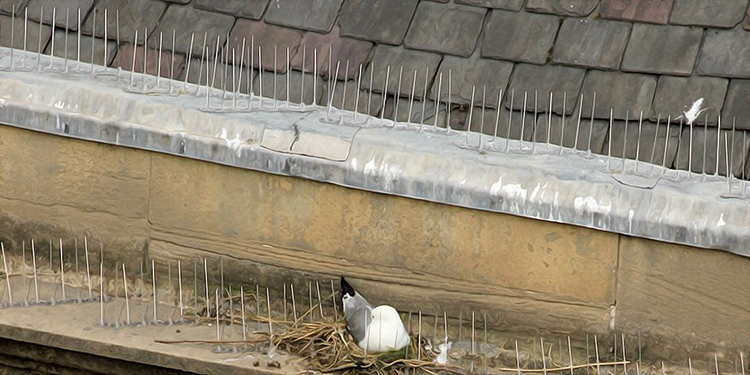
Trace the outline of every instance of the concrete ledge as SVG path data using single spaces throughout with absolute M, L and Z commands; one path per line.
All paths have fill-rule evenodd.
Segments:
M 143 373 L 157 373 L 158 368 L 177 370 L 163 372 L 169 374 L 186 372 L 200 374 L 250 374 L 265 375 L 294 373 L 304 370 L 299 365 L 301 360 L 282 355 L 286 367 L 281 370 L 252 366 L 256 360 L 267 361 L 260 357 L 256 358 L 235 353 L 217 354 L 204 346 L 190 345 L 172 345 L 155 343 L 154 340 L 177 336 L 176 331 L 181 329 L 184 339 L 198 340 L 213 337 L 215 328 L 205 326 L 150 326 L 143 328 L 121 328 L 117 330 L 95 327 L 99 311 L 98 303 L 58 305 L 54 307 L 44 306 L 19 307 L 0 310 L 0 337 L 30 344 L 56 348 L 86 355 L 90 358 L 95 357 L 117 360 L 106 364 L 110 366 L 125 364 L 101 372 L 123 374 L 122 366 Z M 105 370 L 101 364 L 91 363 L 74 363 L 78 371 L 88 371 Z M 55 358 L 49 362 L 60 366 L 66 363 L 65 358 Z

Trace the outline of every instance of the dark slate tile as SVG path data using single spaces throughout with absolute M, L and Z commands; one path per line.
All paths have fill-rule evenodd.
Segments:
M 750 78 L 750 33 L 740 29 L 726 31 L 714 30 L 710 30 L 706 31 L 706 36 L 702 46 L 697 68 L 696 71 L 698 75 L 705 75 L 740 78 Z
M 563 94 L 566 93 L 567 99 L 565 105 L 565 111 L 567 115 L 573 113 L 586 73 L 585 69 L 555 65 L 546 65 L 542 66 L 529 64 L 517 64 L 512 77 L 508 92 L 515 89 L 516 95 L 520 95 L 527 90 L 531 96 L 535 91 L 538 92 L 537 111 L 544 112 L 549 111 L 549 93 L 553 92 L 553 112 L 561 114 L 563 109 Z M 512 109 L 521 110 L 523 102 L 517 100 Z M 528 110 L 534 110 L 533 102 L 529 102 Z
M 381 0 L 377 1 L 367 0 L 348 0 L 343 4 L 338 21 L 341 28 L 341 35 L 383 43 L 396 45 L 401 44 L 406 34 L 419 0 Z
M 103 39 L 82 35 L 81 37 L 80 60 L 87 63 L 92 63 L 92 50 L 93 52 L 93 61 L 100 66 L 104 61 L 105 43 Z M 77 33 L 71 32 L 67 33 L 67 41 L 68 45 L 67 52 L 64 47 L 66 33 L 62 30 L 55 30 L 54 38 L 55 42 L 55 48 L 54 55 L 60 57 L 66 57 L 72 61 L 78 60 L 78 38 Z M 107 55 L 107 62 L 105 65 L 109 66 L 116 54 L 117 46 L 113 40 L 106 43 Z M 48 43 L 45 53 L 49 54 L 51 51 L 51 43 Z M 92 41 L 94 42 L 92 47 Z
M 169 3 L 182 4 L 186 4 L 190 3 L 190 0 L 161 0 Z
M 411 122 L 414 124 L 422 124 L 423 129 L 446 128 L 447 124 L 447 106 L 442 102 L 436 112 L 436 103 L 430 100 L 424 101 L 414 99 L 413 103 L 411 117 L 409 115 L 409 98 L 399 97 L 397 102 L 391 95 L 386 100 L 384 109 L 375 116 L 379 118 L 381 116 L 385 119 L 394 120 L 394 116 L 397 122 Z M 456 124 L 462 124 L 466 116 L 460 115 L 461 119 L 456 119 L 456 115 L 459 110 L 454 110 L 452 122 Z M 396 103 L 398 103 L 398 111 L 396 111 Z M 382 101 L 378 106 L 382 106 Z M 375 105 L 373 102 L 373 110 Z
M 303 36 L 301 42 L 301 47 L 297 51 L 292 60 L 291 64 L 294 69 L 302 70 L 303 56 L 305 63 L 305 71 L 310 72 L 314 72 L 315 56 L 315 49 L 318 54 L 317 60 L 318 68 L 318 74 L 322 76 L 328 76 L 328 68 L 329 62 L 341 61 L 344 65 L 348 60 L 350 63 L 349 71 L 345 73 L 343 65 L 339 77 L 356 77 L 360 64 L 364 64 L 373 46 L 372 42 L 340 36 L 340 30 L 338 25 L 334 25 L 330 33 L 324 34 L 313 32 L 306 32 Z M 335 69 L 335 64 L 331 69 Z
M 588 72 L 584 82 L 582 93 L 584 97 L 583 105 L 584 111 L 584 116 L 588 116 L 593 103 L 593 95 L 597 95 L 597 104 L 595 111 L 595 118 L 609 119 L 611 107 L 614 111 L 614 118 L 619 119 L 624 119 L 627 111 L 630 118 L 637 118 L 642 110 L 644 118 L 649 118 L 651 113 L 651 106 L 657 82 L 656 77 L 648 75 L 617 72 L 610 72 L 593 70 Z
M 744 136 L 744 132 L 738 131 L 733 138 L 731 130 L 721 130 L 719 135 L 715 127 L 694 126 L 692 133 L 692 149 L 691 144 L 690 128 L 685 126 L 682 130 L 677 157 L 675 163 L 676 168 L 682 170 L 690 170 L 695 173 L 715 174 L 717 167 L 717 143 L 719 148 L 718 163 L 718 174 L 726 177 L 727 166 L 725 162 L 729 159 L 732 173 L 736 176 L 742 175 L 743 157 L 747 157 L 747 150 L 750 145 L 750 137 Z M 726 151 L 729 147 L 729 157 Z
M 736 128 L 743 130 L 750 130 L 750 104 L 750 80 L 741 80 L 735 79 L 730 82 L 727 93 L 725 103 L 722 114 L 722 126 L 726 128 L 731 126 L 733 119 L 736 119 Z
M 305 74 L 304 81 L 301 72 L 292 70 L 289 75 L 289 100 L 294 103 L 300 103 L 303 99 L 305 104 L 312 104 L 314 98 L 321 98 L 324 84 L 320 77 L 315 77 L 309 74 Z M 262 72 L 259 77 L 256 77 L 253 83 L 253 91 L 258 95 L 279 100 L 287 101 L 287 74 L 277 74 L 274 81 L 274 76 L 273 72 Z M 263 90 L 261 93 L 260 86 L 262 80 Z M 276 87 L 274 97 L 274 82 Z M 304 92 L 303 89 L 303 81 L 304 83 Z M 317 85 L 314 81 L 317 80 Z
M 369 76 L 373 71 L 373 91 L 382 92 L 385 84 L 387 68 L 391 67 L 387 93 L 393 94 L 397 92 L 399 70 L 403 67 L 402 85 L 399 93 L 403 96 L 410 96 L 413 79 L 413 72 L 417 70 L 417 81 L 415 87 L 415 97 L 421 99 L 424 94 L 424 76 L 426 69 L 428 73 L 428 82 L 431 82 L 441 60 L 441 56 L 433 53 L 406 49 L 402 47 L 395 47 L 381 44 L 376 46 L 372 60 L 365 73 L 367 80 L 363 79 L 363 86 L 369 89 Z
M 440 128 L 447 129 L 448 122 L 447 105 L 444 103 L 440 103 L 436 106 L 435 102 L 429 100 L 424 103 L 425 107 L 424 114 L 425 112 L 424 127 Z M 453 110 L 451 121 L 455 124 L 463 124 L 464 120 L 459 118 L 458 121 L 456 115 L 457 110 Z M 420 106 L 420 124 L 421 122 L 421 115 L 422 109 Z
M 694 64 L 696 60 L 703 33 L 703 29 L 697 28 L 674 26 L 666 26 L 642 24 L 634 24 L 629 42 L 622 63 L 622 70 L 627 71 L 688 76 L 692 74 Z
M 191 33 L 195 33 L 196 36 L 193 48 L 193 55 L 202 48 L 202 40 L 199 36 L 207 33 L 209 41 L 210 40 L 219 36 L 224 40 L 226 35 L 231 29 L 234 22 L 234 17 L 226 15 L 199 10 L 187 5 L 171 5 L 167 10 L 157 30 L 150 37 L 149 43 L 158 43 L 158 33 L 163 32 L 166 40 L 168 34 L 171 38 L 172 31 L 176 29 L 176 44 L 175 51 L 187 54 L 190 48 Z M 184 26 L 189 24 L 189 28 Z M 171 44 L 171 40 L 167 44 Z
M 123 71 L 131 71 L 133 58 L 133 44 L 127 43 L 121 47 L 110 65 L 112 67 L 122 67 Z M 149 48 L 146 64 L 146 72 L 151 75 L 157 75 L 159 66 L 159 56 L 158 51 Z M 171 52 L 166 51 L 162 51 L 161 58 L 161 77 L 170 77 Z M 135 72 L 143 72 L 143 62 L 144 50 L 142 45 L 139 45 L 136 50 L 137 56 L 135 62 Z M 184 66 L 185 62 L 185 58 L 183 54 L 175 54 L 175 60 L 174 64 L 175 70 L 174 77 L 179 77 Z
M 498 90 L 506 90 L 513 67 L 513 63 L 486 59 L 482 59 L 477 56 L 470 58 L 463 58 L 451 56 L 445 56 L 435 77 L 429 98 L 435 101 L 437 94 L 440 74 L 442 74 L 442 84 L 440 96 L 440 101 L 449 102 L 449 79 L 452 91 L 450 95 L 450 103 L 455 104 L 466 105 L 470 104 L 472 86 L 476 86 L 475 105 L 480 106 L 482 102 L 481 95 L 484 86 L 488 92 L 486 107 L 496 107 Z M 423 82 L 423 79 L 418 79 L 418 82 Z
M 334 93 L 335 97 L 332 102 L 334 107 L 351 111 L 355 111 L 355 103 L 357 103 L 356 108 L 357 112 L 363 114 L 368 114 L 372 116 L 379 114 L 382 106 L 382 95 L 378 93 L 373 93 L 370 95 L 369 91 L 364 89 L 359 90 L 359 100 L 357 101 L 357 80 L 350 80 L 345 83 L 341 81 L 337 81 Z M 329 85 L 323 82 L 322 93 L 317 103 L 324 106 L 327 105 L 330 94 Z
M 523 7 L 525 0 L 456 0 L 456 3 L 491 8 L 518 11 Z
M 659 123 L 644 121 L 639 128 L 638 118 L 633 121 L 629 121 L 626 126 L 625 121 L 614 121 L 612 125 L 612 136 L 608 136 L 603 146 L 601 154 L 622 158 L 625 147 L 625 157 L 632 160 L 636 159 L 648 163 L 648 165 L 639 166 L 639 171 L 646 172 L 651 168 L 651 164 L 669 167 L 673 165 L 678 148 L 680 133 L 679 125 L 673 123 L 668 128 L 665 120 Z M 598 120 L 605 124 L 606 128 L 605 132 L 609 132 L 609 126 L 608 121 Z M 667 131 L 670 136 L 667 142 Z
M 600 0 L 528 0 L 526 7 L 527 10 L 532 12 L 554 14 L 565 16 L 581 17 L 589 15 L 596 7 L 599 1 Z
M 660 24 L 667 24 L 673 5 L 674 0 L 602 0 L 599 11 L 602 18 Z
M 386 102 L 383 117 L 390 120 L 395 120 L 402 123 L 409 122 L 413 124 L 420 124 L 422 120 L 422 101 L 414 100 L 411 107 L 411 117 L 409 112 L 410 106 L 410 102 L 408 98 L 399 97 L 397 102 L 393 97 L 389 97 Z M 437 120 L 438 122 L 438 127 L 445 127 L 446 118 L 445 111 L 442 111 L 439 118 L 435 118 L 435 103 L 429 100 L 425 105 L 425 112 L 423 128 L 432 128 Z
M 283 0 L 281 1 L 274 1 L 269 8 L 264 19 L 267 23 L 321 32 L 326 32 L 330 31 L 337 16 L 343 0 Z
M 675 0 L 674 6 L 670 18 L 670 24 L 690 25 L 710 27 L 731 28 L 737 25 L 743 18 L 748 6 L 748 0 L 724 0 L 719 3 L 714 1 L 698 0 Z
M 630 24 L 616 21 L 567 18 L 564 21 L 559 33 L 553 54 L 553 61 L 565 64 L 616 70 L 619 69 L 630 31 Z
M 702 108 L 708 108 L 703 114 L 696 119 L 694 123 L 703 124 L 705 120 L 705 115 L 709 115 L 709 124 L 713 125 L 717 124 L 717 114 L 721 112 L 727 91 L 728 80 L 723 78 L 703 77 L 691 77 L 687 78 L 666 76 L 661 76 L 658 82 L 653 105 L 654 110 L 650 118 L 654 119 L 660 114 L 663 119 L 670 115 L 674 118 L 683 114 L 684 111 L 688 111 L 696 100 L 704 98 Z
M 177 79 L 183 81 L 187 78 L 188 82 L 203 86 L 213 83 L 212 87 L 223 89 L 226 75 L 226 84 L 227 90 L 233 90 L 234 86 L 232 76 L 232 68 L 231 64 L 221 63 L 217 63 L 215 77 L 214 76 L 213 64 L 209 62 L 207 74 L 206 69 L 206 62 L 202 66 L 199 58 L 193 57 L 190 62 L 189 67 L 185 67 L 181 70 Z M 245 66 L 240 75 L 239 67 L 235 66 L 235 71 L 239 92 L 244 93 L 248 93 L 253 85 L 248 85 L 248 81 L 253 81 L 258 74 L 256 70 L 247 71 Z
M 422 2 L 417 10 L 405 40 L 405 45 L 411 48 L 467 57 L 471 55 L 475 48 L 487 9 L 482 8 L 458 5 L 443 5 L 431 2 Z
M 9 0 L 0 2 L 0 13 L 4 15 L 12 15 L 12 12 L 15 8 L 15 13 L 17 17 L 23 15 L 23 9 L 27 4 L 27 0 Z
M 548 140 L 550 144 L 561 145 L 561 138 L 563 147 L 572 148 L 576 148 L 580 150 L 587 150 L 590 148 L 592 152 L 602 155 L 608 134 L 609 124 L 607 120 L 597 120 L 593 121 L 593 129 L 591 120 L 582 120 L 578 126 L 578 117 L 576 111 L 576 115 L 563 117 L 554 114 L 550 117 L 546 114 L 542 114 L 538 115 L 534 135 L 535 142 L 544 143 L 536 146 L 543 149 Z M 589 136 L 592 140 L 589 146 Z M 578 136 L 576 139 L 576 132 Z
M 25 49 L 31 51 L 38 51 L 38 43 L 40 32 L 40 25 L 35 22 L 28 22 L 27 39 L 27 45 Z M 22 19 L 19 23 L 17 17 L 14 26 L 14 33 L 13 48 L 18 49 L 24 49 L 23 41 L 24 23 Z M 51 34 L 51 27 L 48 25 L 41 25 L 42 49 L 44 49 L 50 38 Z M 11 47 L 11 32 L 7 31 L 3 32 L 0 32 L 0 46 Z M 11 21 L 12 21 L 10 16 L 1 15 L 0 18 L 0 25 L 6 25 L 10 30 Z
M 159 1 L 147 0 L 131 0 L 127 1 L 113 0 L 99 0 L 96 4 L 96 9 L 108 9 L 108 15 L 114 15 L 108 26 L 108 39 L 112 40 L 116 40 L 117 36 L 117 26 L 115 18 L 119 12 L 120 36 L 120 41 L 132 42 L 136 30 L 138 30 L 139 37 L 142 41 L 144 29 L 148 29 L 150 35 L 153 32 L 166 7 L 165 3 Z M 104 27 L 103 12 L 97 12 L 96 37 L 104 37 Z M 86 18 L 81 31 L 87 35 L 91 35 L 93 28 L 93 16 Z
M 65 28 L 66 18 L 66 12 L 69 12 L 68 26 L 69 30 L 77 30 L 77 18 L 79 8 L 81 13 L 81 20 L 83 21 L 91 8 L 93 4 L 93 0 L 57 0 L 53 3 L 56 10 L 56 18 L 55 23 L 57 27 Z M 28 20 L 39 21 L 42 5 L 45 9 L 43 15 L 45 24 L 50 24 L 52 19 L 52 6 L 48 1 L 42 0 L 30 0 L 27 5 L 28 9 Z M 115 22 L 115 12 L 108 15 L 110 22 Z M 103 9 L 99 15 L 103 18 Z
M 520 139 L 522 132 L 524 141 L 531 141 L 535 133 L 535 121 L 533 113 L 527 113 L 524 117 L 522 112 L 512 111 L 512 115 L 510 121 L 511 126 L 509 128 L 509 116 L 511 112 L 505 108 L 501 108 L 499 115 L 497 109 L 486 109 L 482 113 L 482 108 L 474 106 L 471 116 L 471 131 L 494 136 L 497 128 L 497 137 L 501 138 Z M 451 117 L 457 119 L 457 121 L 452 121 L 452 129 L 464 131 L 468 128 L 466 125 L 469 121 L 469 116 L 468 109 L 458 111 L 454 111 Z M 479 142 L 477 138 L 471 138 L 470 142 L 476 146 Z
M 255 20 L 257 20 L 261 18 L 269 2 L 269 0 L 194 0 L 194 3 L 196 8 L 214 12 L 229 14 L 237 17 L 248 18 Z
M 302 39 L 302 33 L 296 30 L 280 26 L 270 25 L 260 21 L 254 21 L 246 19 L 237 19 L 230 35 L 230 44 L 237 46 L 241 45 L 243 37 L 247 45 L 254 46 L 254 56 L 253 67 L 258 69 L 259 53 L 262 55 L 262 65 L 264 70 L 274 71 L 274 48 L 276 47 L 277 57 L 275 63 L 275 67 L 277 71 L 282 73 L 286 72 L 286 52 L 287 46 L 290 50 L 290 57 L 296 54 Z
M 485 28 L 481 52 L 483 57 L 487 57 L 515 61 L 543 64 L 547 61 L 547 57 L 552 46 L 559 26 L 559 20 L 557 16 L 536 14 L 523 12 L 515 12 L 492 10 Z

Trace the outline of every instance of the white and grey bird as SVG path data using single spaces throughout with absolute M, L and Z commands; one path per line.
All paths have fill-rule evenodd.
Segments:
M 410 338 L 398 313 L 392 306 L 384 305 L 374 307 L 361 295 L 342 277 L 341 282 L 342 304 L 348 331 L 354 339 L 358 346 L 370 353 L 384 352 L 401 349 L 410 343 Z

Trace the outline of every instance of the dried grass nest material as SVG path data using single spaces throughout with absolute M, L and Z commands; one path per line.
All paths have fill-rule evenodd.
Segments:
M 202 344 L 268 344 L 276 350 L 283 351 L 301 358 L 307 362 L 308 370 L 324 373 L 355 374 L 393 374 L 416 373 L 415 369 L 428 374 L 470 374 L 467 369 L 453 365 L 440 365 L 436 360 L 438 353 L 433 352 L 431 343 L 425 338 L 418 345 L 413 334 L 408 346 L 401 350 L 382 353 L 367 353 L 356 344 L 346 330 L 346 323 L 342 320 L 323 319 L 315 322 L 302 322 L 310 313 L 319 307 L 315 304 L 293 321 L 280 321 L 267 316 L 252 314 L 246 316 L 248 324 L 254 322 L 269 324 L 271 332 L 255 332 L 258 337 L 244 341 L 158 341 L 169 344 L 187 343 Z M 512 373 L 535 373 L 569 371 L 587 368 L 596 369 L 596 363 L 590 363 L 574 365 L 553 364 L 547 369 L 504 367 L 497 362 L 498 358 L 484 358 L 490 363 L 493 371 Z M 218 311 L 220 324 L 242 324 L 241 312 L 235 311 L 239 304 L 229 304 L 230 297 L 221 300 Z M 204 307 L 196 312 L 188 310 L 183 318 L 196 324 L 211 324 L 216 322 L 216 312 L 210 312 Z M 600 362 L 598 366 L 622 366 L 630 363 L 629 361 Z M 481 363 L 480 356 L 467 354 L 460 357 L 469 362 Z
M 334 372 L 348 374 L 403 374 L 409 369 L 419 369 L 427 373 L 436 374 L 443 371 L 454 373 L 463 373 L 462 369 L 436 365 L 434 361 L 435 357 L 434 353 L 424 350 L 424 345 L 418 345 L 422 351 L 417 360 L 417 346 L 415 340 L 411 340 L 410 344 L 402 350 L 375 354 L 371 353 L 366 353 L 354 342 L 346 331 L 344 321 L 322 321 L 318 322 L 292 324 L 279 334 L 271 337 L 272 344 L 279 349 L 299 356 L 307 360 L 311 369 L 325 373 Z
M 244 341 L 158 341 L 162 343 L 176 344 L 181 343 L 228 344 L 257 343 L 268 343 L 275 348 L 306 360 L 309 370 L 327 373 L 356 374 L 404 374 L 410 369 L 418 369 L 429 374 L 448 373 L 463 374 L 462 368 L 440 365 L 435 362 L 436 354 L 424 348 L 427 343 L 424 339 L 420 346 L 413 337 L 407 347 L 402 350 L 382 353 L 367 353 L 356 344 L 346 330 L 346 323 L 342 320 L 335 321 L 327 319 L 315 322 L 302 322 L 310 312 L 318 308 L 315 304 L 295 321 L 282 321 L 263 316 L 251 314 L 246 317 L 248 322 L 271 323 L 273 333 L 265 332 L 256 332 L 260 337 Z M 228 324 L 231 320 L 233 324 L 242 324 L 241 313 L 235 311 L 230 315 L 228 307 L 228 297 L 220 302 L 219 321 L 223 324 Z M 190 320 L 197 324 L 210 324 L 216 322 L 216 315 L 202 308 L 198 313 L 186 311 L 185 319 Z M 422 352 L 417 354 L 417 348 Z

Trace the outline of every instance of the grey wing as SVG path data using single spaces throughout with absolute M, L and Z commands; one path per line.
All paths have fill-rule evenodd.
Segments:
M 343 303 L 345 318 L 347 325 L 347 329 L 357 343 L 361 341 L 365 338 L 367 330 L 371 320 L 371 315 L 373 308 L 363 297 L 356 293 L 354 297 L 348 297 Z

